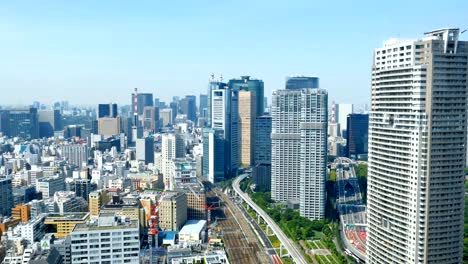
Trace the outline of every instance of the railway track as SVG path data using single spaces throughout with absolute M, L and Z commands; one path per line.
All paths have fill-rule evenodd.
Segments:
M 261 247 L 257 237 L 256 236 L 240 211 L 224 193 L 217 191 L 216 193 L 224 202 L 220 208 L 212 211 L 212 217 L 217 218 L 217 228 L 219 228 L 225 245 L 225 248 L 231 263 L 244 263 L 248 264 L 250 263 L 254 264 L 261 263 L 267 264 L 271 263 L 270 259 L 266 254 L 265 250 Z

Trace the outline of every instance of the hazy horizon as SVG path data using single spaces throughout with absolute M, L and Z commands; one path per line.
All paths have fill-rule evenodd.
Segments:
M 211 73 L 226 80 L 248 74 L 265 82 L 265 94 L 269 99 L 273 90 L 284 88 L 285 77 L 292 75 L 319 76 L 321 88 L 329 90 L 329 100 L 343 103 L 368 104 L 370 96 L 370 80 L 373 49 L 381 46 L 384 41 L 394 37 L 415 39 L 422 37 L 424 32 L 443 27 L 468 28 L 468 1 L 449 1 L 439 5 L 416 1 L 392 1 L 388 3 L 370 1 L 337 3 L 301 1 L 290 2 L 270 1 L 238 1 L 234 3 L 203 1 L 178 3 L 94 1 L 66 2 L 53 1 L 24 3 L 18 2 L 5 2 L 0 11 L 0 32 L 3 36 L 0 48 L 3 52 L 0 64 L 0 105 L 27 105 L 35 101 L 48 104 L 62 100 L 78 105 L 114 102 L 128 105 L 134 86 L 142 92 L 150 92 L 167 103 L 174 96 L 205 94 Z M 461 37 L 466 40 L 466 33 Z

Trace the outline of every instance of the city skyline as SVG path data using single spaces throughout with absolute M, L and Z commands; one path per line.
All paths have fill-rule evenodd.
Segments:
M 272 91 L 282 89 L 285 78 L 292 75 L 321 76 L 321 86 L 329 91 L 331 100 L 359 104 L 367 103 L 370 98 L 370 65 L 372 61 L 372 49 L 391 37 L 407 38 L 432 29 L 468 24 L 464 11 L 467 6 L 467 2 L 455 1 L 442 6 L 423 5 L 413 2 L 404 4 L 405 8 L 401 9 L 398 3 L 381 3 L 380 12 L 369 12 L 373 5 L 369 2 L 355 3 L 342 3 L 339 8 L 325 3 L 299 2 L 295 5 L 286 6 L 281 2 L 251 3 L 247 6 L 240 3 L 213 3 L 205 1 L 194 3 L 186 2 L 183 9 L 171 4 L 110 5 L 106 3 L 61 3 L 52 1 L 47 3 L 23 5 L 8 2 L 0 13 L 0 29 L 6 41 L 0 43 L 0 48 L 9 51 L 2 55 L 0 86 L 18 93 L 8 93 L 0 98 L 0 104 L 15 105 L 27 105 L 34 101 L 49 103 L 63 99 L 79 105 L 87 104 L 94 105 L 103 101 L 127 104 L 127 92 L 136 87 L 168 102 L 172 95 L 198 94 L 205 93 L 211 73 L 224 77 L 224 81 L 243 75 L 250 75 L 265 82 L 265 95 L 271 97 Z M 436 15 L 450 10 L 450 18 Z M 357 41 L 351 46 L 342 44 L 351 39 Z M 431 17 L 431 22 L 421 18 Z

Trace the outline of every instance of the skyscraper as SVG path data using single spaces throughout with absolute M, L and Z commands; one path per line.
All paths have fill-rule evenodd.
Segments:
M 209 128 L 203 128 L 203 155 L 202 166 L 203 176 L 211 182 L 214 183 L 222 181 L 225 179 L 225 148 L 224 133 L 222 130 L 218 130 Z
M 61 128 L 61 116 L 60 111 L 56 110 L 40 110 L 38 111 L 39 133 L 39 137 L 50 137 L 54 136 L 54 131 L 62 129 Z
M 8 111 L 8 125 L 7 123 L 9 135 L 7 136 L 14 137 L 20 137 L 24 139 L 34 139 L 39 137 L 39 125 L 37 109 L 35 108 L 30 108 L 28 109 L 17 109 Z
M 204 119 L 207 115 L 207 110 L 208 112 L 207 106 L 208 96 L 205 94 L 200 94 L 199 97 L 199 109 L 198 107 L 199 115 L 200 117 L 204 117 Z
M 193 121 L 191 122 L 196 122 L 197 118 L 196 109 L 196 97 L 193 95 L 187 95 L 186 97 L 180 100 L 180 113 L 186 115 L 188 120 Z
M 11 210 L 14 206 L 13 197 L 12 183 L 12 179 L 9 177 L 2 176 L 4 177 L 0 177 L 0 215 L 3 216 L 10 216 L 11 214 Z
M 225 171 L 228 176 L 236 176 L 238 171 L 240 150 L 239 145 L 240 136 L 239 133 L 239 121 L 238 98 L 238 91 L 232 90 L 225 86 L 223 89 L 217 89 L 212 91 L 211 100 L 211 128 L 218 130 L 222 130 L 224 134 L 225 148 L 225 163 L 226 167 Z
M 247 91 L 251 92 L 255 94 L 256 104 L 255 102 L 256 111 L 255 116 L 259 116 L 263 115 L 265 109 L 264 100 L 264 82 L 261 80 L 253 79 L 249 76 L 241 76 L 241 79 L 233 79 L 229 80 L 228 85 L 231 90 L 243 91 Z
M 147 137 L 145 138 L 137 139 L 136 142 L 136 159 L 145 162 L 145 164 L 154 163 L 154 142 L 153 138 Z
M 337 117 L 338 118 L 337 122 L 339 125 L 339 130 L 340 136 L 344 137 L 345 138 L 348 136 L 346 135 L 347 129 L 347 117 L 354 112 L 353 104 L 345 104 L 341 103 L 335 105 L 335 118 Z
M 287 90 L 298 90 L 306 88 L 319 88 L 319 79 L 320 78 L 316 77 L 296 76 L 286 77 L 286 86 L 285 84 Z
M 286 201 L 291 200 L 300 203 L 300 214 L 311 219 L 322 219 L 325 215 L 325 186 L 327 151 L 327 127 L 328 111 L 327 102 L 328 98 L 326 90 L 317 88 L 312 89 L 305 88 L 301 89 L 278 90 L 273 93 L 271 110 L 272 114 L 272 187 L 272 198 L 277 201 Z
M 141 116 L 143 115 L 144 108 L 147 106 L 153 106 L 154 101 L 153 100 L 153 94 L 151 93 L 138 93 L 137 98 L 138 102 L 137 103 L 137 107 L 138 115 Z
M 372 104 L 369 119 L 368 207 L 368 222 L 367 263 L 462 263 L 463 254 L 464 216 L 464 173 L 466 146 L 466 105 L 468 53 L 468 42 L 459 40 L 460 29 L 440 29 L 426 33 L 421 40 L 402 40 L 392 39 L 384 43 L 383 47 L 375 50 L 372 71 Z
M 369 118 L 369 114 L 350 114 L 347 118 L 347 124 L 346 153 L 347 157 L 351 158 L 356 159 L 363 154 L 367 154 L 368 150 L 368 136 Z
M 176 158 L 181 158 L 185 157 L 185 140 L 182 134 L 175 132 L 177 133 L 163 134 L 162 137 L 161 149 L 162 161 L 162 171 L 164 178 L 164 184 L 167 189 L 170 185 L 170 180 L 172 168 L 172 160 Z
M 253 163 L 254 153 L 253 153 L 255 145 L 254 143 L 255 127 L 254 127 L 257 110 L 256 107 L 256 102 L 257 102 L 255 93 L 248 91 L 239 91 L 239 116 L 240 120 L 239 124 L 240 136 L 240 163 L 244 166 L 250 167 Z
M 99 118 L 98 121 L 98 134 L 102 135 L 106 138 L 116 135 L 119 135 L 121 131 L 121 125 L 120 118 L 119 116 L 115 118 L 107 117 Z
M 98 107 L 98 118 L 106 117 L 110 117 L 114 118 L 118 116 L 117 104 L 113 103 L 109 103 L 111 104 L 99 104 Z
M 159 117 L 160 119 L 159 112 L 159 108 L 154 106 L 146 106 L 145 108 L 144 106 L 143 119 L 142 117 L 143 123 L 143 128 L 146 130 L 150 130 L 156 132 L 159 130 Z
M 272 121 L 271 116 L 264 115 L 256 118 L 255 122 L 254 151 L 254 166 L 252 171 L 253 177 L 254 182 L 256 185 L 257 190 L 264 191 L 271 191 L 271 141 Z
M 213 127 L 211 126 L 212 112 L 212 106 L 211 108 L 212 102 L 212 92 L 213 90 L 224 89 L 227 85 L 228 84 L 219 81 L 215 81 L 214 78 L 214 76 L 210 82 L 209 82 L 207 94 L 207 107 L 206 126 L 209 127 Z

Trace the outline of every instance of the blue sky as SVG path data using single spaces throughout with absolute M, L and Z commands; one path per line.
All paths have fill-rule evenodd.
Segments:
M 319 76 L 321 80 L 321 87 L 328 89 L 330 99 L 339 102 L 368 103 L 370 91 L 370 73 L 373 50 L 391 37 L 414 38 L 422 36 L 423 32 L 442 27 L 468 28 L 468 1 L 252 1 L 198 1 L 5 1 L 0 7 L 0 104 L 29 104 L 35 100 L 45 103 L 62 100 L 78 104 L 93 104 L 104 102 L 130 103 L 130 94 L 134 86 L 145 92 L 152 92 L 166 102 L 173 95 L 205 93 L 210 74 L 221 75 L 226 79 L 248 74 L 265 81 L 265 95 L 270 97 L 272 90 L 283 89 L 285 76 L 298 74 Z

